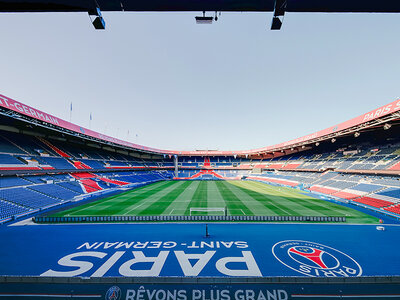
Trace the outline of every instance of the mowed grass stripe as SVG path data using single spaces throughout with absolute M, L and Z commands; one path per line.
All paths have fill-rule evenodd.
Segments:
M 269 185 L 264 183 L 252 181 L 165 181 L 155 183 L 136 189 L 128 191 L 89 203 L 61 212 L 51 215 L 55 216 L 76 216 L 141 215 L 190 215 L 190 207 L 214 208 L 219 207 L 227 207 L 229 215 L 291 215 L 296 216 L 300 215 L 321 216 L 347 216 L 347 223 L 377 223 L 378 219 L 355 209 L 319 199 L 313 197 L 294 189 Z M 194 215 L 219 215 L 222 213 L 210 212 L 198 212 Z
M 103 216 L 104 215 L 118 215 L 122 209 L 123 209 L 127 206 L 131 206 L 134 202 L 138 201 L 139 197 L 145 197 L 148 195 L 163 191 L 166 186 L 170 185 L 170 183 L 164 182 L 160 185 L 150 186 L 148 189 L 134 190 L 112 197 L 112 202 L 103 202 L 98 204 L 98 206 L 90 207 L 85 213 L 91 214 L 95 214 Z M 92 209 L 95 212 L 91 212 Z
M 345 216 L 348 218 L 348 222 L 355 223 L 377 223 L 378 219 L 372 216 L 366 214 L 357 210 L 350 208 L 334 203 L 311 197 L 303 194 L 296 190 L 292 190 L 289 188 L 272 186 L 264 183 L 258 182 L 253 182 L 256 188 L 262 191 L 270 193 L 280 193 L 284 190 L 287 192 L 282 194 L 292 194 L 299 195 L 308 199 L 308 200 L 323 206 L 326 211 L 326 215 L 333 216 Z M 318 213 L 311 216 L 322 216 Z
M 208 207 L 213 208 L 224 208 L 228 205 L 227 204 L 218 189 L 215 181 L 207 181 L 208 188 L 207 192 L 208 202 Z
M 313 198 L 311 197 L 303 194 L 296 190 L 293 190 L 289 188 L 282 187 L 280 190 L 283 195 L 283 196 L 288 195 L 290 195 L 290 197 L 294 197 L 298 199 L 299 199 L 299 203 L 306 207 L 319 212 L 328 210 L 332 211 L 334 213 L 330 215 L 332 216 L 341 216 L 345 215 L 348 211 L 348 209 L 342 206 L 332 203 L 319 200 L 321 199 Z
M 317 207 L 304 201 L 304 197 L 307 197 L 301 194 L 297 191 L 293 190 L 293 193 L 285 193 L 283 189 L 284 188 L 272 186 L 267 185 L 267 187 L 263 187 L 264 193 L 268 191 L 268 197 L 271 194 L 275 195 L 272 197 L 278 197 L 277 202 L 284 206 L 287 211 L 291 210 L 291 215 L 298 216 L 298 215 L 307 216 L 331 216 L 332 214 L 330 210 L 324 210 Z M 256 182 L 252 182 L 252 186 L 256 186 L 263 183 Z
M 54 214 L 51 216 L 83 216 L 102 215 L 98 212 L 103 209 L 107 209 L 115 205 L 115 203 L 121 202 L 123 198 L 124 199 L 130 198 L 133 193 L 136 195 L 140 195 L 158 190 L 162 190 L 169 182 L 163 181 L 154 183 L 132 190 L 127 191 L 113 196 L 102 199 L 73 208 L 60 212 Z
M 161 186 L 156 186 L 150 189 L 143 191 L 138 192 L 134 190 L 129 193 L 122 195 L 119 197 L 114 198 L 114 201 L 110 203 L 106 206 L 100 205 L 96 208 L 97 207 L 91 207 L 89 211 L 83 211 L 87 213 L 103 216 L 112 215 L 122 215 L 124 210 L 128 207 L 132 207 L 132 205 L 135 205 L 140 202 L 145 198 L 151 195 L 154 195 L 158 193 L 164 193 L 165 189 L 172 185 L 172 182 L 167 182 Z M 90 210 L 95 210 L 91 213 Z
M 185 182 L 174 189 L 172 190 L 168 193 L 154 202 L 145 209 L 144 209 L 137 215 L 162 215 L 169 205 L 179 197 L 186 189 L 192 183 L 189 181 L 185 181 Z
M 164 212 L 163 214 L 166 215 L 184 215 L 186 210 L 190 203 L 197 188 L 200 183 L 200 181 L 191 181 L 189 186 L 170 204 Z
M 323 201 L 319 199 L 313 198 L 303 194 L 296 190 L 292 190 L 289 188 L 272 186 L 268 185 L 266 187 L 264 183 L 257 182 L 253 182 L 255 187 L 256 185 L 265 191 L 273 193 L 279 192 L 281 198 L 285 201 L 289 201 L 293 203 L 293 205 L 285 204 L 287 206 L 301 206 L 302 208 L 296 210 L 302 213 L 300 215 L 321 216 L 345 216 L 349 214 L 349 209 L 342 207 L 338 205 L 340 211 L 335 210 L 335 204 L 328 202 Z
M 274 216 L 288 216 L 293 215 L 297 212 L 293 210 L 292 210 L 284 205 L 282 205 L 277 197 L 278 201 L 275 201 L 274 198 L 275 196 L 257 192 L 256 189 L 249 189 L 247 188 L 248 186 L 247 182 L 234 182 L 231 184 L 233 184 L 244 191 L 250 197 L 259 202 L 263 205 L 270 211 L 269 215 Z
M 171 191 L 177 188 L 183 184 L 183 182 L 172 181 L 170 185 L 164 189 L 154 194 L 154 193 L 145 198 L 140 199 L 137 203 L 121 211 L 122 215 L 139 215 L 139 214 L 153 203 L 159 201 L 160 199 Z
M 190 215 L 190 208 L 206 208 L 207 206 L 207 182 L 205 181 L 199 181 L 199 185 L 198 185 L 188 206 L 185 212 L 185 215 Z
M 238 198 L 242 200 L 246 207 L 255 215 L 276 215 L 276 214 L 273 210 L 268 208 L 263 201 L 259 201 L 250 195 L 249 190 L 241 188 L 242 187 L 237 186 L 232 182 L 226 182 L 228 183 L 228 187 Z
M 220 193 L 225 200 L 227 204 L 228 214 L 231 215 L 254 215 L 250 209 L 228 188 L 229 183 L 227 183 L 223 181 L 217 181 L 216 184 Z
M 276 214 L 274 215 L 283 216 L 295 215 L 294 216 L 300 215 L 297 210 L 294 210 L 282 203 L 282 199 L 280 196 L 272 194 L 266 194 L 264 190 L 258 189 L 253 186 L 250 190 L 249 185 L 253 185 L 249 182 L 235 182 L 234 184 L 240 188 L 246 191 L 247 194 L 256 200 L 264 204 L 268 208 Z

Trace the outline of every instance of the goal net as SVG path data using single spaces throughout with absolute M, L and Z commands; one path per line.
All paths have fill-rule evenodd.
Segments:
M 227 211 L 225 207 L 219 208 L 212 208 L 208 207 L 204 208 L 205 207 L 200 208 L 192 207 L 190 209 L 190 216 L 191 216 L 196 212 L 201 212 L 212 213 L 212 215 L 222 215 L 226 216 Z

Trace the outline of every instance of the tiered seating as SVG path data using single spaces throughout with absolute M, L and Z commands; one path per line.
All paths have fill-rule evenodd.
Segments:
M 368 184 L 362 183 L 355 186 L 351 187 L 352 190 L 363 191 L 361 192 L 371 193 L 379 190 L 383 188 L 384 187 L 380 185 Z
M 91 169 L 91 167 L 87 165 L 80 161 L 73 161 L 73 164 L 76 169 Z
M 93 169 L 105 169 L 105 167 L 103 163 L 99 161 L 95 160 L 85 159 L 80 159 L 80 161 L 84 163 L 86 165 L 92 168 Z
M 300 166 L 302 164 L 300 163 L 289 163 L 287 164 L 280 169 L 294 169 Z
M 77 193 L 82 194 L 84 193 L 80 184 L 77 182 L 71 181 L 73 182 L 61 182 L 56 184 L 66 189 L 73 191 Z
M 378 193 L 376 194 L 386 196 L 390 197 L 400 199 L 400 189 L 398 188 L 390 188 L 392 189 L 388 189 L 384 191 Z
M 29 184 L 29 181 L 23 179 L 19 177 L 0 177 L 0 188 L 18 186 L 23 186 Z
M 183 178 L 187 178 L 192 176 L 196 174 L 198 172 L 196 171 L 179 171 L 178 176 L 178 177 Z
M 12 151 L 8 153 L 23 154 L 27 154 L 36 155 L 40 154 L 34 149 L 38 148 L 37 144 L 36 144 L 30 139 L 32 138 L 25 135 L 7 132 L 6 131 L 2 131 L 1 130 L 0 135 L 7 139 L 2 140 L 1 138 L 0 141 L 0 149 L 4 149 L 5 145 L 7 147 L 4 143 L 4 140 L 9 144 L 8 140 L 12 142 L 14 144 L 12 145 L 17 145 L 19 146 L 18 150 Z M 11 148 L 15 150 L 15 147 Z M 0 152 L 4 152 L 2 151 L 0 150 Z M 23 151 L 20 150 L 23 149 Z
M 324 186 L 330 187 L 342 190 L 348 188 L 352 187 L 356 184 L 354 182 L 340 181 L 332 180 L 329 184 L 323 183 Z
M 87 193 L 89 193 L 101 190 L 103 189 L 98 185 L 96 181 L 89 179 L 83 179 L 85 180 L 80 180 L 80 181 L 85 189 Z
M 388 169 L 393 170 L 400 170 L 400 161 L 398 162 Z
M 40 142 L 41 141 L 56 153 L 62 157 L 68 158 L 71 156 L 69 155 L 63 151 L 58 148 L 48 141 L 42 138 L 39 138 Z
M 22 162 L 13 156 L 9 154 L 0 154 L 0 165 L 15 165 L 15 164 L 19 165 L 23 164 Z
M 43 176 L 25 176 L 21 177 L 23 178 L 29 182 L 33 183 L 38 184 L 44 183 L 45 180 L 54 180 L 54 178 L 52 178 L 50 179 L 51 176 L 49 175 L 45 175 Z
M 14 215 L 17 215 L 28 212 L 29 210 L 29 208 L 24 207 L 17 205 L 13 203 L 2 200 L 0 200 L 0 208 L 1 206 L 0 213 L 0 220 L 2 220 L 10 217 Z
M 339 192 L 333 193 L 332 195 L 336 197 L 350 200 L 361 196 L 359 195 L 346 192 L 341 191 Z
M 400 188 L 400 181 L 398 178 L 394 177 L 380 177 L 376 178 L 373 178 L 373 183 L 376 184 L 387 186 L 399 186 Z
M 19 148 L 17 147 L 5 138 L 1 136 L 0 137 L 0 152 L 5 153 L 6 153 L 25 154 L 27 154 Z
M 267 168 L 272 169 L 280 169 L 283 165 L 283 163 L 280 163 L 276 164 L 269 164 L 267 167 Z
M 294 182 L 286 180 L 271 178 L 267 177 L 255 176 L 249 176 L 246 178 L 253 180 L 269 182 L 276 183 L 284 185 L 293 187 L 298 185 L 298 182 Z
M 369 197 L 360 197 L 362 198 L 353 199 L 353 201 L 360 203 L 361 203 L 378 208 L 379 208 L 391 205 L 393 204 L 393 202 L 377 199 Z
M 54 205 L 60 202 L 58 199 L 51 198 L 45 195 L 26 188 L 11 188 L 7 189 L 0 189 L 0 198 L 5 200 L 25 207 L 32 208 L 41 208 L 49 206 Z
M 48 164 L 52 166 L 57 169 L 63 170 L 67 169 L 68 170 L 74 169 L 74 166 L 65 159 L 64 158 L 56 157 L 40 157 L 40 162 L 41 160 L 44 164 Z
M 119 186 L 115 184 L 110 182 L 106 182 L 101 180 L 95 179 L 97 180 L 94 180 L 98 185 L 101 189 L 106 189 L 115 187 Z
M 391 167 L 397 163 L 397 162 L 396 158 L 399 156 L 395 155 L 385 155 L 383 159 L 378 162 L 374 168 L 374 169 L 378 170 L 389 169 L 389 171 Z
M 395 204 L 397 205 L 392 205 L 394 206 L 384 208 L 384 210 L 395 213 L 400 215 L 400 204 Z
M 321 193 L 331 195 L 329 194 L 333 194 L 339 191 L 336 190 L 327 188 L 326 188 L 318 186 L 313 186 L 308 190 Z
M 98 179 L 100 179 L 100 180 L 105 182 L 108 183 L 115 184 L 113 185 L 119 186 L 128 184 L 128 183 L 123 181 L 111 179 L 106 178 L 102 177 Z
M 51 176 L 53 180 L 60 181 L 70 180 L 73 178 L 68 174 L 52 174 Z
M 92 173 L 88 173 L 84 172 L 82 173 L 72 173 L 71 175 L 76 178 L 78 179 L 87 178 L 92 178 L 96 177 L 96 175 Z
M 62 200 L 68 200 L 78 195 L 78 193 L 62 187 L 56 184 L 45 184 L 43 185 L 37 185 L 29 187 L 29 189 L 31 189 L 54 198 L 56 198 Z
M 111 168 L 109 167 L 116 168 L 128 168 L 129 166 L 126 161 L 117 161 L 109 160 L 105 162 L 110 166 L 106 167 L 107 168 Z

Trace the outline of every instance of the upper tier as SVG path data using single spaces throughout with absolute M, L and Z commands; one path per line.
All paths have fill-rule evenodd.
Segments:
M 264 156 L 276 152 L 285 152 L 285 154 L 298 151 L 297 147 L 305 149 L 307 145 L 334 138 L 378 126 L 382 126 L 387 123 L 399 119 L 400 99 L 352 119 L 306 136 L 282 143 L 274 145 L 256 149 L 237 151 L 233 150 L 229 151 L 193 151 L 163 150 L 136 144 L 108 136 L 74 124 L 51 115 L 26 105 L 0 94 L 0 107 L 3 113 L 7 113 L 16 118 L 22 117 L 34 120 L 48 125 L 53 128 L 62 129 L 79 136 L 88 137 L 137 150 L 141 152 L 156 154 L 187 156 L 250 156 L 259 155 Z

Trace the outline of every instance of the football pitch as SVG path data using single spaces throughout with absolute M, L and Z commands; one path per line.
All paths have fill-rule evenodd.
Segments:
M 295 189 L 268 185 L 263 183 L 251 181 L 162 181 L 85 204 L 69 209 L 55 213 L 51 216 L 153 216 L 168 215 L 172 216 L 197 215 L 223 215 L 225 210 L 226 215 L 239 216 L 243 215 L 254 216 L 317 216 L 346 217 L 348 223 L 377 223 L 379 219 L 354 209 L 334 203 L 311 197 Z M 205 208 L 209 211 L 200 211 Z

